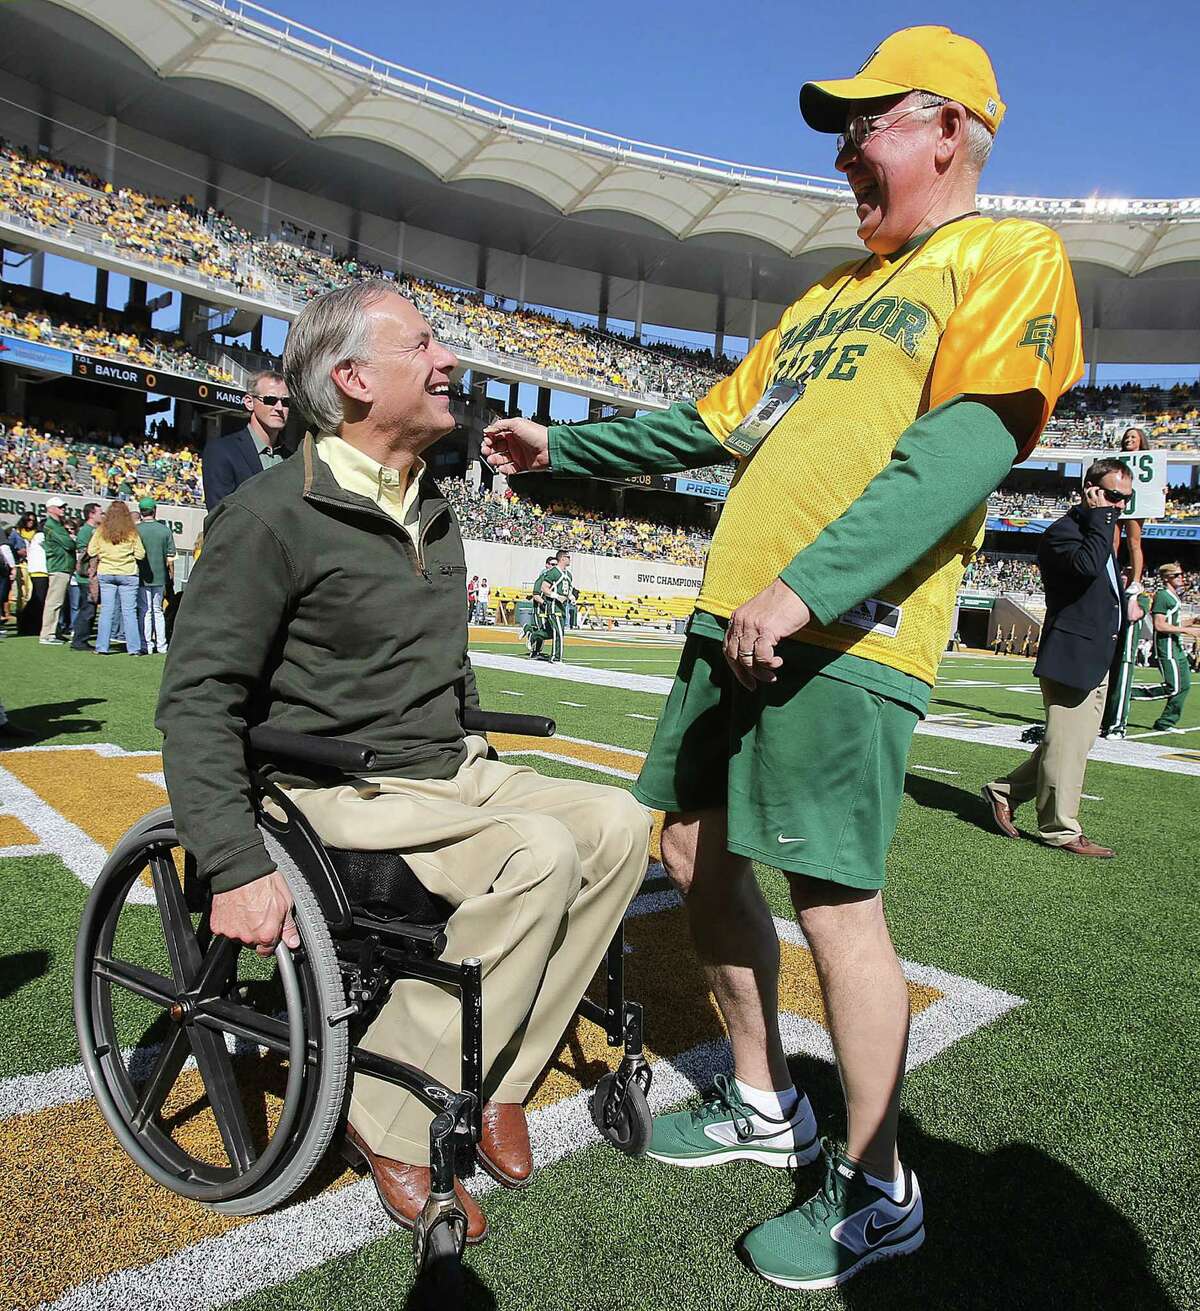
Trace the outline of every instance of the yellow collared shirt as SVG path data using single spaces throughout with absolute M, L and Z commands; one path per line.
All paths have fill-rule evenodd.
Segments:
M 373 501 L 402 527 L 412 540 L 415 549 L 419 549 L 419 482 L 425 470 L 425 461 L 415 458 L 407 480 L 399 471 L 382 465 L 337 435 L 325 433 L 315 443 L 317 453 L 329 467 L 335 479 L 344 490 Z

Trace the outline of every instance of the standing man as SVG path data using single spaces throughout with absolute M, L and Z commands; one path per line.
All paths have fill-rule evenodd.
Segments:
M 686 1166 L 750 1159 L 786 1169 L 821 1155 L 813 1109 L 794 1087 L 777 1026 L 779 951 L 770 911 L 752 873 L 755 858 L 788 872 L 794 906 L 813 955 L 847 1106 L 848 1142 L 827 1154 L 824 1187 L 805 1204 L 752 1230 L 741 1242 L 747 1262 L 769 1281 L 807 1289 L 844 1282 L 869 1262 L 914 1251 L 924 1239 L 922 1201 L 913 1171 L 899 1162 L 896 1137 L 909 1022 L 909 997 L 883 912 L 884 863 L 901 802 L 910 737 L 928 705 L 965 566 L 982 543 L 987 496 L 1033 447 L 1059 395 L 1081 374 L 1080 327 L 1072 274 L 1058 236 L 1036 222 L 983 219 L 974 208 L 978 177 L 1005 109 L 982 48 L 942 27 L 914 27 L 887 37 L 853 78 L 803 86 L 799 107 L 811 128 L 838 135 L 836 165 L 850 181 L 865 257 L 831 272 L 792 305 L 733 373 L 696 404 L 678 403 L 661 413 L 566 428 L 504 419 L 486 429 L 482 453 L 499 473 L 549 469 L 582 476 L 668 472 L 733 460 L 739 467 L 714 536 L 680 666 L 634 795 L 666 814 L 661 845 L 666 870 L 686 899 L 693 941 L 731 1036 L 733 1076 L 721 1075 L 701 1110 L 658 1117 L 649 1151 L 658 1160 Z
M 1037 553 L 1047 600 L 1041 648 L 1034 672 L 1038 676 L 1046 712 L 1045 736 L 1037 749 L 1010 774 L 982 787 L 996 825 L 1006 837 L 1019 837 L 1012 816 L 1017 806 L 1036 797 L 1039 836 L 1046 844 L 1076 855 L 1109 858 L 1115 853 L 1084 836 L 1078 817 L 1088 754 L 1101 726 L 1108 681 L 1125 609 L 1131 621 L 1143 616 L 1134 597 L 1127 604 L 1115 568 L 1113 529 L 1121 509 L 1133 493 L 1130 470 L 1116 458 L 1096 460 L 1087 471 L 1080 502 L 1043 533 Z
M 202 452 L 202 477 L 206 508 L 210 511 L 243 482 L 282 461 L 288 454 L 281 443 L 290 408 L 290 395 L 283 374 L 264 370 L 251 378 L 243 400 L 250 419 L 245 428 L 229 434 L 212 438 L 206 443 Z
M 1174 729 L 1178 723 L 1191 685 L 1191 672 L 1183 652 L 1181 639 L 1182 635 L 1200 636 L 1200 624 L 1182 622 L 1179 592 L 1183 574 L 1180 564 L 1171 562 L 1163 565 L 1158 570 L 1161 585 L 1155 594 L 1151 610 L 1155 654 L 1163 680 L 1161 684 L 1134 688 L 1133 699 L 1146 700 L 1166 698 L 1166 705 L 1153 725 L 1153 731 L 1162 732 Z
M 60 497 L 51 497 L 46 504 L 47 515 L 43 529 L 47 579 L 47 588 L 39 642 L 43 645 L 58 645 L 57 629 L 76 562 L 76 540 L 64 525 L 65 503 Z
M 143 639 L 144 648 L 147 652 L 165 654 L 167 650 L 167 638 L 163 599 L 168 581 L 173 581 L 175 548 L 173 532 L 169 526 L 156 518 L 156 500 L 147 496 L 140 499 L 138 532 L 146 551 L 145 558 L 139 562 L 140 579 L 137 602 L 138 623 Z
M 478 612 L 477 621 L 482 625 L 487 625 L 491 623 L 489 604 L 490 604 L 490 588 L 488 579 L 485 577 L 480 579 L 477 591 L 477 600 Z
M 556 566 L 556 556 L 546 558 L 545 568 L 533 582 L 532 591 L 533 619 L 522 630 L 528 649 L 530 659 L 548 660 L 543 651 L 544 643 L 551 635 L 548 594 L 548 575 Z
M 98 503 L 93 502 L 83 505 L 83 521 L 76 539 L 77 547 L 76 581 L 80 590 L 79 605 L 74 621 L 71 649 L 77 651 L 90 651 L 88 641 L 96 611 L 96 598 L 93 594 L 94 586 L 98 593 L 98 586 L 93 577 L 87 551 L 87 545 L 102 519 L 102 509 Z
M 575 596 L 572 576 L 570 570 L 570 554 L 564 550 L 559 550 L 556 554 L 550 567 L 542 577 L 541 585 L 552 641 L 551 663 L 561 663 L 563 658 L 564 637 L 568 608 Z
M 467 598 L 469 622 L 475 623 L 477 619 L 478 578 L 477 574 L 469 580 L 467 586 Z

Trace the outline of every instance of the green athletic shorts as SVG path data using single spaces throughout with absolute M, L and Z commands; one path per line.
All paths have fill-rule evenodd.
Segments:
M 886 853 L 894 833 L 904 787 L 906 759 L 918 717 L 916 710 L 822 671 L 827 656 L 816 647 L 784 642 L 777 682 L 748 691 L 739 684 L 726 663 L 719 640 L 689 632 L 676 678 L 633 794 L 651 809 L 680 812 L 719 807 L 728 809 L 728 849 L 782 870 L 868 890 L 884 886 Z

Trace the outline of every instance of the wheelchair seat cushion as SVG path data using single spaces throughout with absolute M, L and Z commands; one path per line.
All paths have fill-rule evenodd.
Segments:
M 450 918 L 453 908 L 449 903 L 426 890 L 399 851 L 346 849 L 327 845 L 325 849 L 342 882 L 352 908 L 364 910 L 381 918 L 397 919 L 421 925 L 442 925 Z

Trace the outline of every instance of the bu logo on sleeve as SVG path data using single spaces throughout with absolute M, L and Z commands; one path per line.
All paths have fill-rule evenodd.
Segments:
M 1032 347 L 1038 358 L 1049 366 L 1053 366 L 1053 351 L 1058 329 L 1057 316 L 1051 312 L 1031 318 L 1026 322 L 1023 336 L 1018 343 L 1019 347 Z

